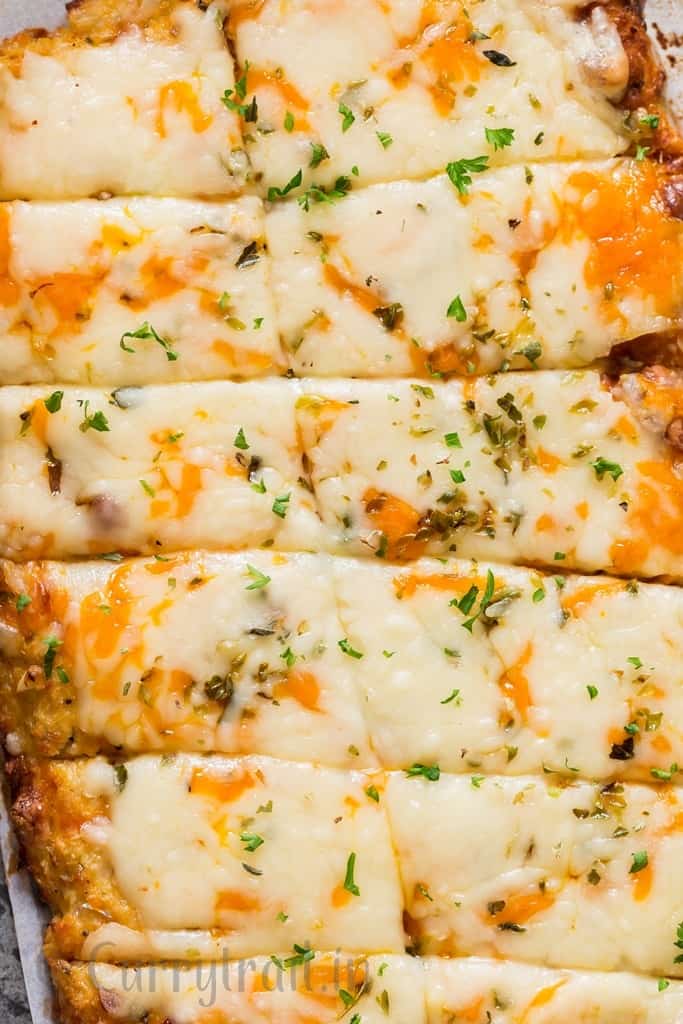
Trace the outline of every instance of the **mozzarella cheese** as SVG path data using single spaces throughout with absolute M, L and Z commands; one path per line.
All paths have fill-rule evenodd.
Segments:
M 683 660 L 683 595 L 678 588 L 575 576 L 546 576 L 534 571 L 462 562 L 422 560 L 405 569 L 321 555 L 270 555 L 256 551 L 237 555 L 192 554 L 141 561 L 0 565 L 0 722 L 10 754 L 77 756 L 105 751 L 218 751 L 231 754 L 261 754 L 340 767 L 373 768 L 375 753 L 385 769 L 437 762 L 443 771 L 518 774 L 547 771 L 571 776 L 668 782 L 683 762 L 683 703 L 680 666 Z
M 442 776 L 434 780 L 395 774 L 388 781 L 386 800 L 399 862 L 407 915 L 404 919 L 415 950 L 449 956 L 470 954 L 530 960 L 540 964 L 610 970 L 627 969 L 682 977 L 683 965 L 674 963 L 677 925 L 683 916 L 680 880 L 683 848 L 683 805 L 678 791 L 632 785 L 602 786 L 580 782 L 556 784 L 538 777 L 509 779 L 493 776 Z
M 112 1019 L 130 1024 L 149 1014 L 151 1024 L 170 1018 L 178 1024 L 205 1023 L 207 1006 L 211 1006 L 210 1024 L 305 1024 L 312 1019 L 323 1024 L 341 1019 L 346 1010 L 368 1024 L 460 1024 L 487 1024 L 491 1018 L 503 1024 L 566 1024 L 567 1020 L 586 1024 L 671 1024 L 683 1014 L 683 985 L 674 981 L 660 981 L 626 973 L 562 971 L 476 958 L 419 960 L 395 955 L 358 959 L 344 952 L 333 956 L 319 954 L 306 963 L 281 968 L 284 958 L 259 958 L 216 966 L 201 964 L 193 968 L 148 966 L 122 968 L 107 964 L 76 964 L 52 962 L 52 973 L 66 1024 L 91 1024 L 86 1012 L 109 1013 Z
M 413 763 L 437 764 L 447 772 L 554 773 L 602 779 L 622 778 L 669 781 L 683 762 L 683 701 L 681 694 L 683 646 L 683 593 L 677 588 L 574 576 L 549 576 L 527 570 L 455 561 L 419 561 L 406 568 L 370 565 L 364 570 L 348 559 L 335 563 L 335 583 L 343 632 L 362 656 L 357 673 L 374 750 L 385 768 L 409 768 Z
M 182 200 L 137 199 L 48 203 L 10 203 L 0 206 L 0 380 L 8 385 L 50 382 L 117 385 L 224 377 L 253 377 L 283 369 L 268 282 L 268 257 L 264 250 L 264 228 L 261 202 L 251 197 L 223 204 Z
M 651 162 L 617 161 L 606 163 L 534 164 L 475 174 L 468 195 L 460 195 L 445 175 L 423 182 L 400 181 L 363 189 L 334 204 L 309 205 L 307 210 L 290 201 L 273 207 L 267 217 L 268 246 L 274 258 L 273 279 L 283 342 L 295 371 L 312 375 L 389 376 L 486 372 L 508 365 L 562 367 L 585 365 L 604 356 L 620 341 L 677 326 L 683 319 L 683 284 L 679 270 L 683 257 L 683 224 L 669 213 L 663 201 L 666 176 Z
M 56 392 L 10 387 L 0 391 L 0 547 L 11 557 L 104 553 L 119 549 L 154 553 L 195 546 L 230 548 L 264 544 L 294 549 L 315 547 L 319 526 L 312 497 L 304 485 L 294 419 L 295 389 L 275 380 L 249 384 L 219 383 L 142 388 L 121 388 L 113 392 L 70 389 Z
M 622 378 L 615 388 L 594 373 L 539 372 L 427 385 L 408 382 L 309 381 L 223 382 L 103 391 L 71 389 L 49 393 L 32 388 L 8 387 L 0 394 L 0 554 L 17 558 L 94 554 L 116 550 L 149 553 L 194 546 L 235 547 L 264 544 L 282 549 L 327 550 L 407 560 L 425 554 L 449 554 L 595 570 L 683 578 L 680 518 L 682 487 L 672 448 L 651 425 L 647 401 L 630 396 L 648 383 L 642 374 Z M 655 401 L 681 402 L 675 391 L 664 386 Z
M 188 554 L 161 560 L 127 561 L 113 568 L 105 563 L 28 565 L 25 571 L 5 565 L 4 580 L 15 596 L 3 604 L 0 651 L 16 668 L 4 697 L 2 714 L 14 751 L 78 755 L 99 749 L 219 751 L 234 754 L 263 754 L 342 767 L 374 766 L 354 677 L 355 661 L 342 653 L 338 645 L 342 638 L 329 560 L 304 555 L 274 556 L 257 551 L 242 555 Z M 48 680 L 41 672 L 40 691 L 34 690 L 28 667 L 45 656 L 45 636 L 58 643 Z M 21 593 L 31 602 L 17 613 Z
M 305 180 L 328 186 L 357 167 L 359 182 L 421 177 L 443 170 L 449 161 L 484 156 L 495 162 L 523 162 L 536 158 L 608 157 L 627 148 L 619 112 L 606 99 L 616 84 L 597 81 L 592 64 L 601 63 L 623 89 L 629 66 L 617 33 L 608 25 L 609 53 L 591 33 L 591 22 L 579 23 L 574 11 L 534 0 L 485 0 L 468 10 L 441 0 L 293 0 L 285 5 L 278 0 L 242 0 L 232 5 L 229 17 L 246 93 L 245 137 L 254 169 L 266 187 L 284 188 L 302 170 Z M 485 128 L 504 135 L 485 136 Z
M 144 8 L 130 20 L 91 0 L 92 16 L 73 12 L 71 25 L 50 36 L 25 34 L 0 47 L 0 199 L 65 198 L 100 194 L 232 195 L 242 189 L 247 169 L 238 116 L 221 102 L 225 90 L 234 88 L 233 64 L 223 35 L 221 6 L 212 4 L 203 9 L 192 0 L 175 0 L 146 14 Z
M 427 386 L 408 382 L 306 382 L 296 411 L 320 514 L 342 550 L 402 561 L 429 554 L 462 556 L 621 573 L 683 577 L 683 544 L 679 527 L 683 488 L 671 449 L 648 424 L 646 402 L 625 401 L 622 392 L 640 388 L 641 376 L 623 378 L 621 390 L 613 388 L 595 372 L 571 373 L 541 372 L 534 374 L 507 374 Z M 664 387 L 657 401 L 680 403 L 680 391 Z
M 104 761 L 73 762 L 62 769 L 53 815 L 80 801 L 80 820 L 63 822 L 59 844 L 46 839 L 58 872 L 75 855 L 91 866 L 87 875 L 75 875 L 58 898 L 68 920 L 87 923 L 92 906 L 105 912 L 94 929 L 80 928 L 82 948 L 76 955 L 95 960 L 234 958 L 291 950 L 294 944 L 322 950 L 347 949 L 351 952 L 400 952 L 403 948 L 399 880 L 383 806 L 366 794 L 371 776 L 255 757 L 236 760 L 179 755 L 171 760 L 145 756 L 116 769 Z M 83 800 L 100 800 L 99 813 L 88 812 Z
M 405 956 L 359 957 L 341 952 L 335 955 L 318 954 L 302 964 L 300 954 L 269 959 L 261 957 L 222 965 L 199 965 L 193 968 L 149 967 L 121 969 L 108 964 L 72 965 L 63 962 L 53 965 L 53 974 L 67 1022 L 77 1007 L 76 997 L 87 993 L 87 1008 L 100 1006 L 123 1024 L 138 1021 L 149 1013 L 152 1024 L 171 1018 L 175 1024 L 304 1024 L 328 1024 L 357 1015 L 364 1024 L 426 1024 L 423 973 L 420 963 Z M 81 1015 L 73 1023 L 81 1024 Z
M 429 958 L 426 963 L 427 1024 L 457 1023 L 486 1024 L 493 1019 L 499 1024 L 596 1024 L 671 1024 L 681 1021 L 683 1013 L 683 985 L 621 972 L 617 973 L 558 971 L 514 963 L 472 958 L 453 960 Z

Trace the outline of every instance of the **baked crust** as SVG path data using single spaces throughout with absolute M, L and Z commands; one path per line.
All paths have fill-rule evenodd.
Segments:
M 51 671 L 47 678 L 45 668 L 46 644 L 51 638 L 62 646 L 64 634 L 63 620 L 64 610 L 63 596 L 52 584 L 44 565 L 32 563 L 23 566 L 6 561 L 0 564 L 0 731 L 11 753 L 32 754 L 39 757 L 70 756 L 92 754 L 102 749 L 102 744 L 93 742 L 77 727 L 76 696 L 69 664 L 60 654 L 61 672 Z
M 19 69 L 26 49 L 43 56 L 54 55 L 75 47 L 97 46 L 111 43 L 127 31 L 136 30 L 141 32 L 146 40 L 171 43 L 177 35 L 178 30 L 173 17 L 182 6 L 193 6 L 203 10 L 206 6 L 198 0 L 127 0 L 73 0 L 67 6 L 68 22 L 51 33 L 42 28 L 28 29 L 2 41 L 0 45 L 0 60 L 16 73 Z
M 113 919 L 124 925 L 135 927 L 138 922 L 137 916 L 120 892 L 110 868 L 96 846 L 85 841 L 81 832 L 81 826 L 106 812 L 106 799 L 86 796 L 80 781 L 81 767 L 80 762 L 34 761 L 25 757 L 7 760 L 6 769 L 11 797 L 11 818 L 19 842 L 22 860 L 30 871 L 44 900 L 60 916 L 47 932 L 45 948 L 48 953 L 58 950 L 68 958 L 74 958 L 90 931 Z
M 641 114 L 646 111 L 659 117 L 659 124 L 650 143 L 651 153 L 674 158 L 683 152 L 683 137 L 668 114 L 662 98 L 667 74 L 657 57 L 644 17 L 642 0 L 604 0 L 603 7 L 608 17 L 617 30 L 627 57 L 629 70 L 627 86 L 619 105 L 626 110 Z M 642 122 L 637 118 L 633 127 L 637 132 L 643 128 Z
M 56 1006 L 62 1024 L 128 1024 L 124 1019 L 114 1017 L 103 1008 L 99 993 L 92 980 L 85 965 L 81 963 L 70 963 L 62 959 L 50 961 L 49 966 L 55 993 Z M 156 1024 L 160 1019 L 157 1014 L 147 1019 L 149 1024 Z

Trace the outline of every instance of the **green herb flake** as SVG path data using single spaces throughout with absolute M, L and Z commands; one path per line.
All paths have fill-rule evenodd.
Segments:
M 600 457 L 589 464 L 594 470 L 598 480 L 602 480 L 607 473 L 615 482 L 622 476 L 624 471 L 618 463 Z
M 248 591 L 260 590 L 268 586 L 272 578 L 265 574 L 251 564 L 247 564 L 247 572 L 248 576 L 252 581 L 245 589 Z
M 54 414 L 60 410 L 62 406 L 62 402 L 64 394 L 63 390 L 56 390 L 48 398 L 44 399 L 44 403 L 45 407 L 50 414 Z
M 453 702 L 457 706 L 461 706 L 463 699 L 459 689 L 455 688 L 448 697 L 440 701 L 440 705 L 447 705 Z
M 121 337 L 120 342 L 120 346 L 122 350 L 128 353 L 135 353 L 136 349 L 131 346 L 126 344 L 126 339 L 149 340 L 154 340 L 164 351 L 168 361 L 176 361 L 179 357 L 178 353 L 173 349 L 172 344 L 168 339 L 162 337 L 147 320 L 141 326 L 134 331 L 130 332 L 125 332 Z
M 482 173 L 488 169 L 489 156 L 483 155 L 471 159 L 465 158 L 457 161 L 449 162 L 446 167 L 446 172 L 451 182 L 455 187 L 460 195 L 464 195 L 468 194 L 472 181 L 471 175 L 475 173 Z
M 289 492 L 288 494 L 276 497 L 273 503 L 272 508 L 273 513 L 280 518 L 285 519 L 287 514 L 291 495 Z
M 467 313 L 460 295 L 458 294 L 450 303 L 447 310 L 447 318 L 453 318 L 458 322 L 465 322 L 467 319 Z
M 235 438 L 233 443 L 235 447 L 239 449 L 244 451 L 248 450 L 250 446 L 246 438 L 242 427 L 240 427 Z
M 285 186 L 280 187 L 274 186 L 269 187 L 267 197 L 269 202 L 275 202 L 284 198 L 291 192 L 302 184 L 303 176 L 302 170 L 300 168 Z
M 363 659 L 363 653 L 354 649 L 348 639 L 345 638 L 338 641 L 338 645 L 342 652 L 348 656 L 357 660 Z
M 343 887 L 349 893 L 356 896 L 360 896 L 360 891 L 354 879 L 354 875 L 356 863 L 356 852 L 350 853 L 347 861 L 345 877 Z
M 100 410 L 93 413 L 89 413 L 89 403 L 86 399 L 83 406 L 84 417 L 82 422 L 79 425 L 79 430 L 84 433 L 91 429 L 100 432 L 109 432 L 110 428 L 107 418 Z
M 632 863 L 629 869 L 629 874 L 634 874 L 639 872 L 647 867 L 649 862 L 647 851 L 636 851 L 632 855 Z
M 410 778 L 418 777 L 422 777 L 431 782 L 437 782 L 440 778 L 440 768 L 438 764 L 430 765 L 426 765 L 419 763 L 415 763 L 406 770 L 406 776 Z
M 53 670 L 57 651 L 63 642 L 54 636 L 48 636 L 42 641 L 46 646 L 46 650 L 43 659 L 43 667 L 45 678 L 50 680 Z
M 329 153 L 323 144 L 311 142 L 312 155 L 309 164 L 309 168 L 316 168 L 325 160 L 329 159 Z
M 263 845 L 265 841 L 259 834 L 243 832 L 240 836 L 240 840 L 244 845 L 245 852 L 253 852 Z
M 494 151 L 501 150 L 511 145 L 514 140 L 514 129 L 508 128 L 503 128 L 495 129 L 485 128 L 485 137 L 487 142 L 494 147 Z
M 342 132 L 344 133 L 348 131 L 355 121 L 355 116 L 349 107 L 343 103 L 339 103 L 338 110 L 342 118 Z

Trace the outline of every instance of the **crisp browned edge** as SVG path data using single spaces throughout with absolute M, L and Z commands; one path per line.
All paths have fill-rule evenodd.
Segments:
M 172 16 L 179 7 L 186 5 L 197 7 L 201 10 L 206 8 L 205 0 L 158 0 L 158 9 L 153 15 L 145 17 L 140 14 L 140 0 L 72 0 L 67 4 L 68 22 L 52 32 L 40 28 L 28 29 L 0 42 L 0 61 L 14 71 L 18 71 L 26 49 L 41 55 L 51 55 L 63 48 L 104 45 L 113 42 L 120 36 L 134 29 L 141 31 L 148 39 L 164 42 L 173 41 L 178 31 Z
M 64 1024 L 128 1024 L 127 1020 L 112 1017 L 103 1007 L 98 990 L 89 974 L 87 965 L 82 963 L 71 963 L 59 959 L 49 961 L 49 967 L 55 994 L 55 1005 L 59 1020 Z
M 649 146 L 651 159 L 665 160 L 683 156 L 683 135 L 668 112 L 664 97 L 666 71 L 656 53 L 645 19 L 642 0 L 589 0 L 588 4 L 581 8 L 579 17 L 588 17 L 595 8 L 600 6 L 617 30 L 628 60 L 629 76 L 624 95 L 615 103 L 616 107 L 633 116 L 626 123 L 634 134 L 634 146 L 641 141 Z M 638 120 L 638 113 L 658 114 L 661 123 L 656 131 L 644 132 Z
M 13 646 L 11 653 L 0 657 L 0 739 L 6 746 L 8 734 L 18 735 L 21 752 L 38 757 L 65 757 L 92 756 L 99 753 L 115 756 L 119 750 L 100 738 L 88 736 L 78 727 L 77 692 L 72 680 L 71 665 L 66 665 L 70 679 L 65 683 L 54 671 L 48 680 L 44 673 L 45 638 L 53 634 L 59 639 L 63 634 L 63 625 L 56 607 L 54 586 L 43 562 L 14 563 L 0 558 L 0 611 L 16 631 L 16 638 L 5 641 L 6 647 Z M 21 615 L 14 612 L 17 598 L 23 594 L 30 596 L 30 605 Z
M 84 761 L 42 760 L 22 756 L 5 761 L 10 798 L 10 816 L 18 841 L 21 863 L 28 868 L 44 901 L 55 915 L 48 929 L 45 942 L 48 957 L 78 960 L 83 943 L 92 932 L 111 921 L 133 928 L 140 928 L 139 915 L 121 893 L 113 871 L 102 851 L 87 841 L 82 834 L 82 825 L 109 812 L 106 797 L 90 797 L 83 792 L 80 777 Z

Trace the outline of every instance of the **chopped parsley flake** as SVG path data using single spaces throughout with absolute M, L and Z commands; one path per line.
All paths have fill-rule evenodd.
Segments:
M 406 776 L 410 778 L 417 777 L 422 777 L 431 782 L 437 782 L 440 778 L 440 768 L 438 764 L 430 765 L 426 765 L 419 763 L 414 763 L 406 772 Z
M 53 392 L 48 398 L 44 399 L 44 403 L 45 407 L 49 413 L 53 414 L 57 412 L 61 409 L 64 393 L 61 389 Z
M 446 705 L 454 702 L 456 706 L 461 706 L 463 698 L 462 697 L 459 689 L 454 689 L 449 696 L 440 702 L 441 705 Z
M 135 353 L 136 349 L 131 346 L 126 344 L 126 339 L 153 340 L 164 350 L 168 361 L 175 361 L 179 358 L 179 354 L 173 349 L 172 344 L 168 339 L 161 337 L 150 323 L 146 321 L 134 331 L 130 332 L 125 332 L 121 337 L 120 342 L 120 346 L 122 350 L 128 353 Z
M 360 896 L 360 891 L 354 879 L 354 874 L 356 862 L 356 852 L 350 853 L 347 861 L 345 877 L 343 887 L 346 891 L 355 896 Z
M 348 131 L 355 121 L 355 116 L 349 107 L 343 103 L 339 103 L 338 110 L 342 118 L 342 132 L 344 133 Z
M 240 834 L 240 841 L 244 844 L 245 852 L 253 852 L 264 844 L 264 840 L 260 835 L 253 833 L 245 833 Z
M 352 658 L 359 660 L 363 658 L 363 653 L 354 649 L 347 638 L 338 641 L 338 645 L 343 653 Z
M 263 573 L 251 564 L 247 564 L 247 568 L 248 576 L 252 581 L 245 589 L 249 591 L 257 590 L 265 588 L 271 581 L 271 577 Z
M 600 481 L 607 473 L 615 482 L 618 478 L 623 475 L 623 469 L 618 463 L 610 461 L 601 456 L 589 464 L 594 470 L 597 477 Z
M 323 144 L 311 142 L 310 144 L 312 149 L 312 153 L 309 165 L 310 168 L 316 168 L 325 160 L 329 159 L 329 153 Z
M 285 495 L 276 497 L 273 503 L 272 510 L 274 514 L 283 519 L 285 519 L 287 515 L 291 494 L 289 493 Z
M 241 450 L 248 450 L 250 446 L 246 439 L 244 432 L 242 427 L 240 427 L 235 438 L 233 443 L 235 447 Z
M 458 294 L 450 303 L 447 310 L 447 318 L 453 318 L 458 322 L 465 322 L 467 319 L 467 313 L 460 295 Z
M 49 636 L 43 641 L 46 646 L 46 651 L 43 660 L 43 667 L 45 678 L 50 679 L 53 671 L 57 650 L 62 645 L 62 641 L 53 636 Z
M 91 429 L 100 432 L 108 432 L 110 429 L 107 418 L 101 411 L 97 411 L 91 414 L 89 411 L 89 403 L 86 399 L 83 406 L 84 417 L 83 420 L 79 425 L 79 430 L 84 433 Z
M 629 869 L 629 874 L 634 874 L 639 872 L 647 867 L 649 863 L 647 851 L 636 851 L 632 855 L 632 863 Z
M 514 139 L 515 134 L 514 129 L 508 128 L 490 129 L 485 127 L 485 137 L 487 142 L 494 147 L 494 151 L 503 149 L 511 145 Z
M 469 191 L 469 187 L 472 183 L 471 175 L 474 173 L 482 173 L 488 169 L 488 155 L 482 155 L 471 159 L 467 158 L 447 163 L 446 172 L 450 180 L 457 190 L 460 195 L 466 195 Z
M 669 769 L 650 768 L 651 776 L 659 781 L 670 781 L 677 772 L 678 774 L 679 768 L 677 763 L 672 763 Z
M 269 187 L 267 197 L 269 202 L 275 202 L 286 197 L 291 192 L 302 184 L 303 176 L 302 170 L 300 168 L 285 186 L 280 187 L 274 186 Z

